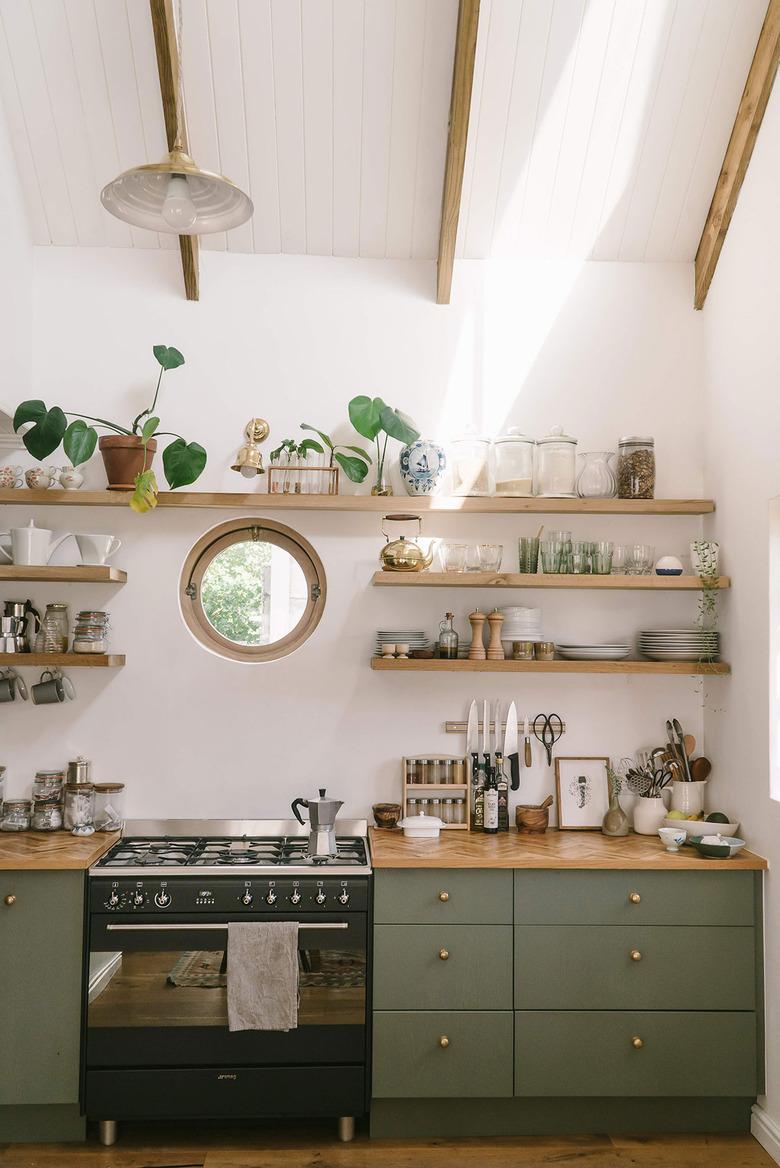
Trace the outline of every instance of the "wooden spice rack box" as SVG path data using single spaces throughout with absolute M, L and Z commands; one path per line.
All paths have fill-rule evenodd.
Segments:
M 456 797 L 463 796 L 465 821 L 461 823 L 445 823 L 442 830 L 469 830 L 471 818 L 471 785 L 467 778 L 470 772 L 470 760 L 466 760 L 463 755 L 449 755 L 441 753 L 434 753 L 426 755 L 406 756 L 402 759 L 402 806 L 405 816 L 407 812 L 407 799 L 411 797 L 444 799 L 449 796 Z M 455 782 L 428 781 L 428 776 L 433 769 L 434 776 L 438 773 L 436 767 L 440 762 L 449 763 L 453 776 L 459 776 Z M 410 764 L 413 764 L 413 773 L 419 768 L 425 778 L 419 781 L 409 781 Z

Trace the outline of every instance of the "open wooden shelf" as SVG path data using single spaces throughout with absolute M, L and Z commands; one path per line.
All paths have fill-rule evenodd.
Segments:
M 379 570 L 373 574 L 372 585 L 390 587 L 523 588 L 676 591 L 700 591 L 704 585 L 699 576 L 631 576 L 623 575 L 494 573 L 482 572 L 442 573 L 425 571 L 409 573 Z M 726 589 L 731 587 L 731 577 L 721 576 L 717 582 L 717 588 Z
M 490 660 L 404 659 L 372 657 L 371 668 L 378 671 L 447 672 L 554 673 L 584 674 L 589 673 L 692 676 L 705 675 L 725 675 L 730 673 L 730 665 L 721 662 L 705 663 L 681 661 L 661 662 L 642 660 L 600 661 L 574 661 L 556 660 L 547 662 L 543 661 Z
M 124 584 L 127 579 L 126 571 L 107 565 L 45 566 L 19 565 L 0 565 L 0 582 L 7 581 L 49 582 L 74 583 L 78 582 L 93 583 L 111 583 Z
M 31 653 L 0 653 L 0 667 L 12 666 L 16 668 L 29 667 L 41 667 L 45 668 L 62 667 L 114 668 L 124 666 L 126 661 L 125 654 L 54 653 Z
M 175 491 L 159 493 L 158 507 L 251 509 L 256 510 L 302 510 L 383 513 L 403 512 L 422 513 L 543 514 L 694 515 L 708 514 L 716 510 L 713 500 L 692 499 L 648 500 L 520 498 L 492 497 L 428 497 L 352 495 L 303 495 L 251 493 Z M 0 504 L 92 507 L 128 507 L 128 491 L 67 491 L 55 488 L 44 490 L 16 488 L 0 490 Z

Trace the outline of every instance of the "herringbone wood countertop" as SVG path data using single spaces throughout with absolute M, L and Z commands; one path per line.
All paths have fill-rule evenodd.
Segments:
M 45 832 L 0 833 L 0 870 L 83 870 L 88 868 L 100 858 L 119 837 L 119 833 L 95 833 L 89 836 L 77 837 L 66 831 Z

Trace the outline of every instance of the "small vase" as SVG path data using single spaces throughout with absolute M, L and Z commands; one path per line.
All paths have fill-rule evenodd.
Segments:
M 629 819 L 619 802 L 618 792 L 613 789 L 610 798 L 609 807 L 603 819 L 602 826 L 602 832 L 605 836 L 614 837 L 626 836 L 629 832 Z
M 657 835 L 658 828 L 662 826 L 667 815 L 667 809 L 663 797 L 648 797 L 640 796 L 634 808 L 634 831 L 639 834 L 650 835 Z
M 411 496 L 428 495 L 434 494 L 441 481 L 447 465 L 446 454 L 443 447 L 427 439 L 420 439 L 402 448 L 399 455 L 400 472 L 407 494 Z
M 383 467 L 378 474 L 377 480 L 372 487 L 370 492 L 372 496 L 393 496 L 393 489 L 385 479 Z

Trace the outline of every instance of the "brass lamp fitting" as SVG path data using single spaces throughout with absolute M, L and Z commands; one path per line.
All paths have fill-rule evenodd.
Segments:
M 230 468 L 248 478 L 265 473 L 259 444 L 265 441 L 270 431 L 268 423 L 263 418 L 255 417 L 250 420 L 244 430 L 246 443 L 240 447 L 235 462 Z

